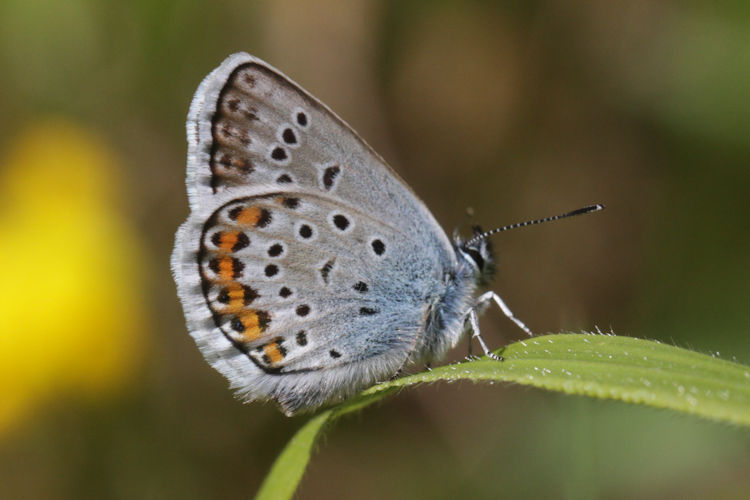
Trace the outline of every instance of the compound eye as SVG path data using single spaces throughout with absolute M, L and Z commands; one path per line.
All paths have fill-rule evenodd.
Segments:
M 485 264 L 485 260 L 479 251 L 475 249 L 466 249 L 467 254 L 469 255 L 478 267 L 480 271 L 483 270 Z

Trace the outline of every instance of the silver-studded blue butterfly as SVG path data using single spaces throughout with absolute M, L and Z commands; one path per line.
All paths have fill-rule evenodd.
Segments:
M 187 122 L 188 147 L 187 184 L 191 214 L 178 231 L 171 264 L 189 330 L 208 362 L 228 379 L 234 389 L 245 400 L 275 400 L 287 414 L 342 400 L 357 391 L 395 375 L 405 364 L 437 360 L 458 342 L 465 330 L 471 329 L 487 355 L 492 355 L 479 335 L 476 311 L 492 300 L 526 332 L 531 333 L 492 291 L 475 298 L 477 287 L 491 278 L 494 268 L 488 234 L 529 223 L 518 224 L 470 237 L 449 239 L 424 204 L 397 175 L 343 120 L 275 68 L 246 53 L 232 55 L 202 81 L 193 99 Z M 596 205 L 563 216 L 600 209 Z

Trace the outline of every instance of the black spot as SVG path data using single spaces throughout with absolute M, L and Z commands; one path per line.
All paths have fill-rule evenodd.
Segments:
M 236 220 L 241 212 L 243 211 L 244 207 L 242 206 L 237 206 L 233 208 L 228 212 L 228 217 L 232 220 Z
M 272 150 L 271 156 L 274 160 L 281 161 L 287 159 L 287 155 L 286 151 L 282 148 L 281 147 L 277 147 Z
M 245 327 L 241 320 L 238 317 L 234 317 L 231 321 L 231 326 L 235 331 L 239 333 L 243 333 L 245 331 Z
M 367 292 L 369 289 L 368 285 L 364 282 L 361 281 L 356 283 L 353 287 L 354 290 L 363 293 Z
M 276 180 L 277 183 L 290 183 L 293 181 L 292 180 L 290 176 L 286 174 L 281 174 Z
M 300 236 L 306 239 L 310 238 L 313 235 L 312 230 L 310 226 L 306 224 L 304 224 L 299 228 L 299 232 Z
M 303 317 L 308 315 L 310 311 L 310 306 L 305 304 L 301 305 L 296 308 L 296 314 L 299 316 Z
M 254 289 L 246 285 L 242 285 L 243 293 L 243 304 L 246 306 L 252 303 L 255 299 L 259 297 L 258 292 Z M 223 288 L 218 295 L 217 298 L 218 301 L 223 304 L 228 304 L 230 301 L 230 290 L 227 288 Z
M 258 323 L 261 330 L 261 331 L 265 330 L 268 325 L 271 321 L 270 315 L 265 311 L 260 310 L 256 311 L 255 311 L 258 318 Z
M 346 230 L 349 226 L 350 222 L 347 217 L 341 214 L 336 214 L 333 218 L 334 225 L 340 230 L 342 231 Z
M 245 305 L 248 305 L 257 298 L 260 296 L 257 291 L 249 286 L 243 285 L 244 295 L 243 297 Z
M 230 111 L 235 112 L 239 109 L 239 100 L 237 99 L 232 99 L 227 101 L 227 106 Z
M 333 166 L 325 169 L 323 176 L 323 182 L 325 189 L 329 190 L 333 187 L 335 179 L 340 173 L 340 166 Z
M 332 359 L 333 358 L 337 358 L 341 357 L 341 355 L 338 351 L 334 350 L 330 350 L 329 353 Z
M 297 198 L 289 197 L 286 198 L 284 198 L 283 203 L 284 206 L 291 209 L 295 209 L 299 207 L 301 201 Z
M 286 348 L 281 343 L 285 340 L 282 338 L 277 338 L 276 341 L 278 350 L 282 356 L 282 357 L 286 357 L 286 356 L 288 352 Z
M 277 274 L 279 270 L 277 265 L 272 264 L 270 264 L 265 267 L 264 272 L 267 277 L 272 277 Z
M 211 242 L 212 242 L 214 246 L 219 247 L 221 243 L 221 238 L 222 232 L 218 232 L 214 233 L 211 238 Z
M 257 227 L 263 228 L 267 226 L 271 221 L 272 219 L 271 212 L 264 208 L 262 209 L 261 210 L 261 215 L 255 225 Z
M 298 112 L 296 116 L 296 120 L 299 125 L 305 127 L 303 126 L 307 126 L 308 122 L 308 118 L 306 114 L 302 112 Z
M 243 263 L 239 260 L 235 258 L 232 259 L 233 278 L 236 279 L 242 276 L 242 273 L 245 267 L 244 263 Z
M 371 242 L 371 245 L 376 255 L 380 256 L 381 255 L 385 252 L 385 245 L 380 239 L 376 239 Z
M 379 310 L 371 308 L 366 307 L 362 307 L 359 311 L 360 315 L 372 315 L 376 314 L 380 311 Z
M 218 259 L 211 259 L 209 262 L 209 267 L 214 273 L 218 274 L 219 270 L 219 263 Z
M 268 251 L 268 255 L 272 257 L 276 257 L 280 255 L 283 251 L 283 247 L 281 244 L 277 243 L 269 247 Z
M 282 137 L 283 141 L 287 144 L 296 144 L 297 140 L 295 135 L 292 129 L 291 128 L 287 128 L 282 132 Z
M 296 335 L 296 340 L 297 344 L 301 346 L 305 346 L 307 343 L 307 338 L 306 334 L 304 330 L 300 330 Z
M 283 298 L 286 298 L 292 295 L 292 291 L 290 289 L 286 287 L 282 287 L 279 291 L 279 295 Z
M 250 241 L 246 233 L 240 232 L 237 235 L 237 240 L 231 249 L 232 252 L 236 252 L 250 245 Z
M 335 259 L 331 259 L 325 263 L 319 271 L 323 280 L 327 285 L 330 272 L 332 269 L 334 265 L 335 261 Z

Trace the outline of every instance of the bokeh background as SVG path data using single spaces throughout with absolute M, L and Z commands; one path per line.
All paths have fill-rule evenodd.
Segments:
M 724 0 L 711 2 L 646 0 L 629 2 L 525 1 L 197 1 L 3 0 L 0 4 L 0 432 L 0 498 L 16 499 L 246 498 L 255 492 L 277 453 L 307 417 L 286 418 L 269 405 L 244 405 L 233 399 L 224 380 L 205 363 L 187 333 L 168 267 L 174 231 L 186 216 L 184 120 L 191 97 L 201 79 L 230 53 L 244 49 L 269 61 L 327 103 L 358 130 L 421 195 L 448 231 L 463 221 L 466 207 L 473 207 L 476 221 L 487 227 L 553 214 L 598 201 L 608 205 L 603 213 L 497 236 L 499 271 L 493 287 L 535 332 L 602 330 L 655 339 L 750 364 L 750 235 L 750 3 Z M 415 388 L 337 424 L 321 443 L 299 491 L 298 498 L 675 498 L 680 497 L 745 498 L 750 488 L 750 438 L 748 431 L 655 410 L 562 396 L 526 388 L 463 383 Z M 493 309 L 482 318 L 485 337 L 496 347 L 521 337 L 521 332 Z M 458 360 L 467 352 L 463 343 L 450 358 Z

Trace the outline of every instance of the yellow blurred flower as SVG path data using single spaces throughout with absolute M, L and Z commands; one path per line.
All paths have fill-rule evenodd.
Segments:
M 10 146 L 10 153 L 0 165 L 0 367 L 0 434 L 50 397 L 74 393 L 95 397 L 117 391 L 133 374 L 142 353 L 144 328 L 142 255 L 137 236 L 113 200 L 116 196 L 119 165 L 108 150 L 89 133 L 67 122 L 51 121 L 26 130 Z

